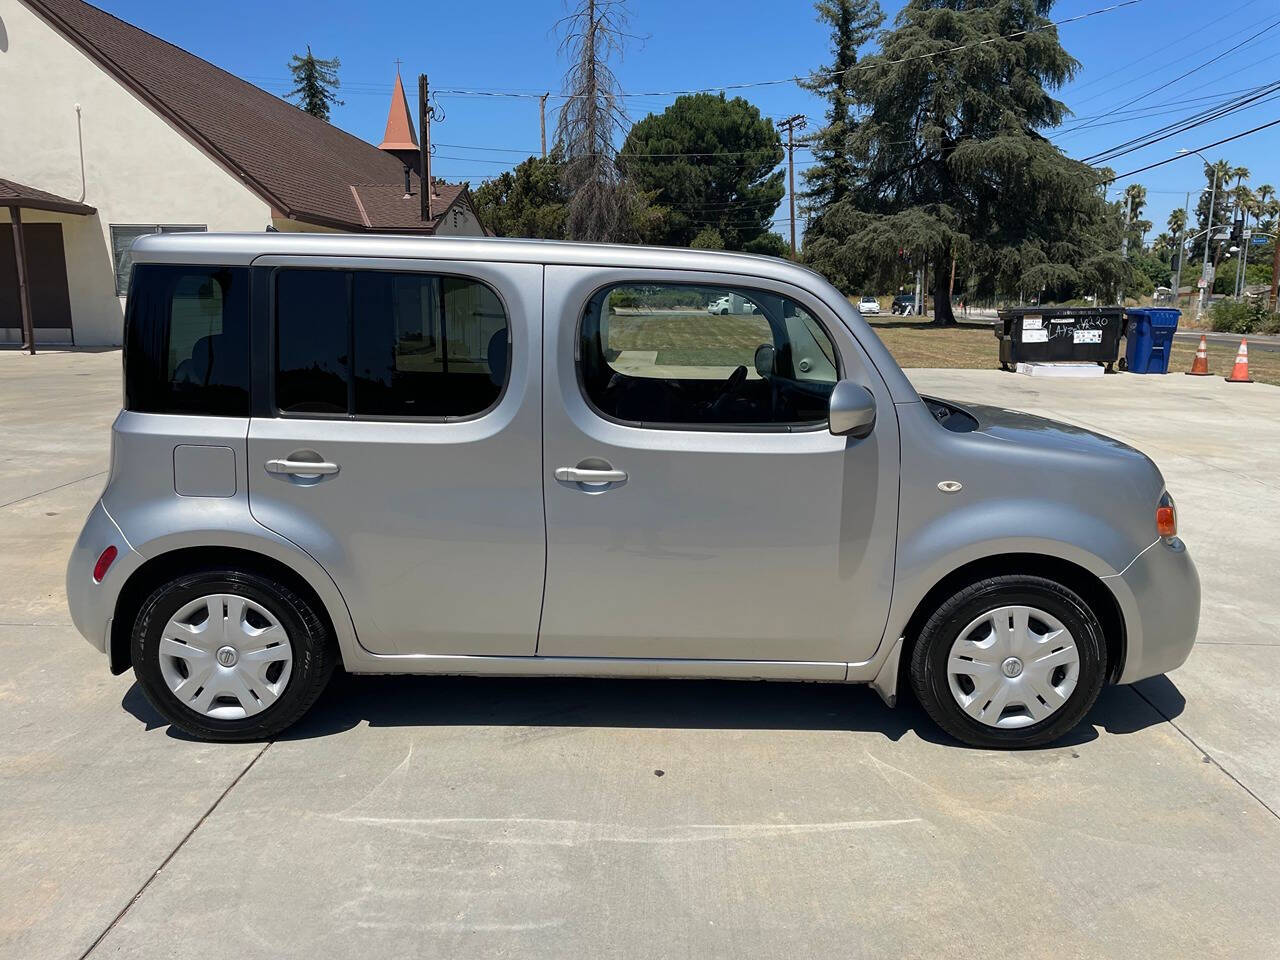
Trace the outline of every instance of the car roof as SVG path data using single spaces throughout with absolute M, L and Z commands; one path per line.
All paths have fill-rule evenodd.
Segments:
M 777 257 L 734 252 L 646 246 L 485 237 L 453 237 L 284 232 L 238 233 L 177 232 L 142 236 L 133 245 L 133 262 L 214 263 L 225 265 L 247 265 L 260 256 L 310 256 L 456 260 L 696 270 L 754 275 L 805 285 L 822 276 L 804 266 Z

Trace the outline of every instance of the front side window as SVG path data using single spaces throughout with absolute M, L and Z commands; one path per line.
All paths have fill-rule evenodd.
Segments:
M 835 349 L 824 329 L 808 312 L 789 298 L 756 290 L 678 284 L 616 285 L 596 294 L 587 304 L 580 330 L 580 373 L 585 394 L 596 408 L 613 419 L 639 424 L 666 425 L 814 426 L 826 421 L 830 395 L 839 375 Z
M 115 273 L 116 296 L 126 296 L 133 261 L 131 249 L 134 241 L 142 236 L 157 233 L 204 232 L 207 228 L 202 225 L 113 225 L 110 228 L 113 261 Z
M 445 276 L 369 271 L 282 269 L 276 273 L 276 406 L 283 413 L 406 418 L 458 418 L 478 415 L 496 404 L 505 384 L 508 370 L 508 321 L 501 303 L 490 287 L 473 280 Z
M 244 268 L 142 264 L 134 270 L 125 330 L 125 388 L 127 409 L 141 412 L 241 416 L 249 415 L 248 334 L 249 292 L 248 270 Z

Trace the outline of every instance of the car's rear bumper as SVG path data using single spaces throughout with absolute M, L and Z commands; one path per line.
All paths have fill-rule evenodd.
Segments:
M 119 593 L 124 583 L 144 560 L 131 546 L 102 504 L 98 501 L 89 515 L 69 558 L 66 576 L 66 591 L 71 619 L 77 630 L 97 649 L 105 653 L 110 653 L 110 626 Z M 107 546 L 115 546 L 119 553 L 107 570 L 101 582 L 94 581 L 93 573 L 95 564 Z
M 1119 575 L 1107 578 L 1126 610 L 1127 643 L 1125 661 L 1119 682 L 1128 683 L 1174 670 L 1185 662 L 1190 654 L 1197 634 L 1201 597 L 1199 577 L 1185 544 L 1177 537 L 1157 540 L 1146 549 Z

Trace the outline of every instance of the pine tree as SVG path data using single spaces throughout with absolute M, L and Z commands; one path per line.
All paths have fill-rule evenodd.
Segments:
M 853 77 L 859 50 L 883 23 L 884 15 L 875 0 L 818 0 L 814 5 L 819 19 L 831 28 L 831 63 L 820 67 L 807 79 L 800 81 L 801 86 L 827 101 L 826 125 L 810 138 L 815 164 L 801 174 L 806 188 L 799 194 L 807 220 L 805 235 L 805 260 L 818 266 L 840 287 L 850 288 L 852 279 L 835 274 L 822 216 L 833 205 L 843 201 L 853 187 L 855 172 L 847 143 L 856 123 Z
M 824 232 L 832 238 L 832 258 L 846 276 L 871 271 L 887 286 L 900 280 L 904 269 L 899 250 L 931 268 L 937 323 L 954 323 L 949 294 L 952 259 L 959 260 L 970 296 L 990 297 L 998 293 L 1115 290 L 1129 273 L 1119 254 L 1120 232 L 1098 188 L 1104 174 L 1066 156 L 1043 135 L 1066 117 L 1067 107 L 1048 93 L 1074 76 L 1079 64 L 1064 50 L 1048 15 L 1053 0 L 910 0 L 880 39 L 880 53 L 864 58 L 850 74 L 853 99 L 861 113 L 848 141 L 857 179 L 848 197 L 823 213 Z
M 740 97 L 729 99 L 723 94 L 701 93 L 681 96 L 661 113 L 651 114 L 632 126 L 619 155 L 621 170 L 663 215 L 643 239 L 647 242 L 688 247 L 704 229 L 714 234 L 722 249 L 773 252 L 770 224 L 784 193 L 783 172 L 777 169 L 784 156 L 778 132 L 753 104 Z
M 331 105 L 343 105 L 343 101 L 338 99 L 335 92 L 340 86 L 338 72 L 341 62 L 337 57 L 326 59 L 315 58 L 308 43 L 306 56 L 293 55 L 288 66 L 295 83 L 295 88 L 285 95 L 287 99 L 300 98 L 299 106 L 306 112 L 322 120 L 329 121 Z

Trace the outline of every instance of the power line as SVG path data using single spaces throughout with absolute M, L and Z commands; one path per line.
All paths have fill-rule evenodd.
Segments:
M 1085 157 L 1083 161 L 1094 165 L 1112 160 L 1149 146 L 1244 109 L 1258 106 L 1277 98 L 1273 95 L 1280 89 L 1280 81 L 1268 85 L 1261 91 L 1246 97 L 1237 98 L 1227 105 L 1208 109 L 1125 142 L 1107 150 Z
M 1280 25 L 1280 17 L 1247 39 L 1184 72 L 1171 80 L 1165 82 L 1139 95 L 1100 115 L 1101 119 L 1112 115 L 1122 109 L 1140 101 L 1151 95 L 1177 83 L 1224 57 L 1249 42 L 1260 37 L 1271 30 Z M 1075 129 L 1085 129 L 1095 124 L 1086 124 Z
M 840 71 L 824 71 L 794 75 L 783 78 L 722 84 L 706 87 L 675 90 L 622 93 L 620 97 L 626 99 L 646 97 L 660 98 L 789 84 L 804 80 L 828 78 L 853 71 L 882 68 L 944 56 L 961 51 L 1046 31 L 1139 4 L 1145 0 L 1122 0 L 1111 5 L 1045 24 L 936 51 L 890 60 L 865 61 Z M 511 90 L 476 88 L 440 88 L 433 91 L 433 96 L 493 98 L 540 99 L 544 93 L 525 90 Z M 342 90 L 347 93 L 386 93 L 386 87 L 373 81 L 343 81 Z M 293 80 L 278 77 L 246 76 L 247 79 L 277 84 L 292 84 Z M 575 99 L 581 95 L 552 94 L 551 99 L 562 100 Z
M 1280 118 L 1248 130 L 1187 151 L 1181 152 L 1170 157 L 1112 177 L 1099 182 L 1103 184 L 1109 184 L 1193 155 L 1198 152 L 1211 149 L 1226 143 L 1234 141 L 1271 127 L 1280 125 Z

